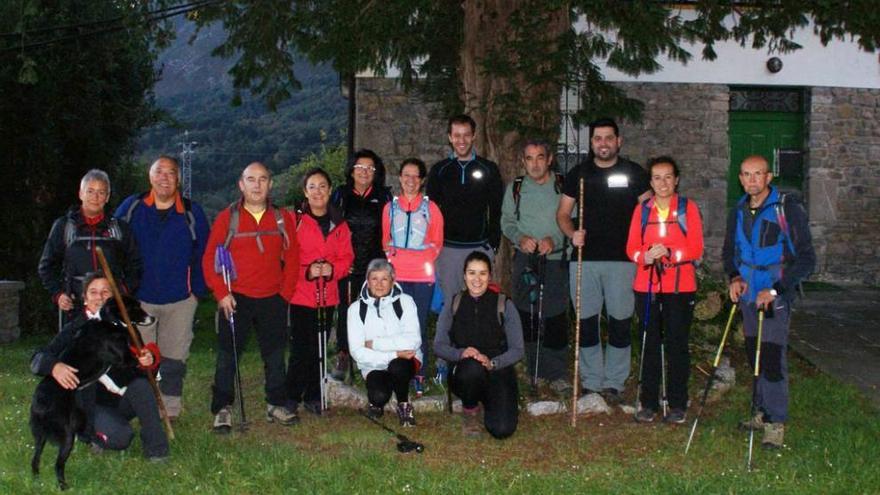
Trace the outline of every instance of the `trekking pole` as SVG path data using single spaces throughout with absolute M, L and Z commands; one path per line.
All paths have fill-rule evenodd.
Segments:
M 413 441 L 406 436 L 392 429 L 377 419 L 369 416 L 365 410 L 361 409 L 360 414 L 384 430 L 390 433 L 398 440 L 397 449 L 400 453 L 408 453 L 414 451 L 421 454 L 424 450 L 424 445 L 418 442 Z
M 655 272 L 657 273 L 659 288 L 659 292 L 656 297 L 657 299 L 660 318 L 660 325 L 658 325 L 658 332 L 660 340 L 661 374 L 661 399 L 660 403 L 662 412 L 664 419 L 668 413 L 667 376 L 667 372 L 665 354 L 665 327 L 663 324 L 663 303 L 664 299 L 663 284 L 664 269 L 662 260 L 657 260 L 655 266 Z
M 233 353 L 235 382 L 237 390 L 236 397 L 238 402 L 240 418 L 239 431 L 243 432 L 247 430 L 247 423 L 244 403 L 243 398 L 243 391 L 240 366 L 237 350 L 237 343 L 234 316 L 234 312 L 230 312 L 227 318 L 229 324 L 231 341 Z M 223 245 L 218 245 L 215 254 L 215 269 L 219 268 L 221 274 L 225 285 L 229 294 L 232 294 L 231 282 L 235 277 L 235 272 L 231 254 Z
M 579 349 L 581 322 L 581 291 L 583 248 L 583 244 L 578 247 L 576 272 L 575 309 L 576 322 L 575 327 L 575 345 L 572 399 L 571 426 L 576 428 L 577 422 L 577 403 L 579 391 L 578 377 L 579 367 Z M 583 230 L 583 216 L 584 182 L 584 178 L 580 177 L 579 182 L 578 205 L 578 230 Z
M 537 392 L 538 376 L 538 372 L 540 361 L 541 345 L 542 335 L 544 331 L 543 302 L 546 264 L 546 255 L 542 255 L 538 257 L 538 274 L 539 288 L 537 306 L 537 323 L 536 350 L 534 377 L 535 392 Z
M 317 306 L 316 310 L 317 318 L 317 344 L 319 375 L 320 410 L 324 411 L 324 379 L 323 375 L 324 371 L 323 352 L 323 337 L 324 311 L 321 287 L 323 282 L 323 277 L 319 277 L 316 283 L 316 302 Z
M 697 426 L 699 420 L 704 408 L 710 391 L 715 378 L 718 367 L 728 334 L 735 316 L 735 311 L 737 307 L 737 303 L 733 303 L 730 312 L 725 329 L 714 360 L 712 371 L 708 379 L 701 398 L 699 409 L 692 425 L 686 446 L 685 455 L 687 455 L 693 439 Z
M 638 379 L 634 409 L 637 413 L 640 409 L 640 394 L 643 377 L 643 367 L 646 343 L 646 338 L 648 330 L 652 305 L 653 279 L 655 271 L 655 265 L 651 264 L 649 268 L 649 280 L 648 289 L 642 321 L 642 334 L 640 354 Z
M 755 357 L 754 366 L 753 384 L 750 421 L 757 415 L 756 407 L 757 405 L 757 392 L 760 370 L 760 363 L 761 345 L 764 315 L 764 309 L 759 307 L 758 314 L 758 325 Z M 750 428 L 747 468 L 750 473 L 752 469 L 752 458 L 754 439 L 754 434 L 755 428 Z
M 100 264 L 110 287 L 122 318 L 125 324 L 131 341 L 139 355 L 143 347 L 143 343 L 139 332 L 135 330 L 128 314 L 128 312 L 102 249 L 99 245 L 94 247 Z M 169 439 L 173 440 L 175 438 L 172 426 L 165 407 L 155 376 L 148 370 L 145 374 L 153 392 Z

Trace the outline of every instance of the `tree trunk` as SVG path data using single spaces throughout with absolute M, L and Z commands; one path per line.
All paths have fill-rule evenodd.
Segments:
M 561 78 L 550 78 L 537 84 L 529 83 L 527 75 L 515 70 L 504 76 L 487 74 L 486 64 L 496 62 L 490 58 L 501 57 L 508 63 L 517 66 L 521 58 L 514 47 L 523 47 L 516 42 L 530 41 L 555 43 L 571 26 L 568 7 L 550 11 L 539 2 L 524 0 L 465 0 L 462 5 L 464 18 L 463 41 L 461 45 L 459 73 L 465 110 L 477 123 L 475 145 L 480 154 L 498 163 L 504 182 L 509 183 L 515 176 L 523 174 L 519 159 L 519 147 L 524 138 L 542 137 L 550 140 L 551 150 L 555 151 L 555 144 L 558 139 L 561 114 L 560 108 Z M 505 102 L 513 91 L 523 107 L 529 109 L 522 122 L 517 122 L 519 128 L 538 129 L 537 136 L 524 136 L 503 123 Z M 503 239 L 495 269 L 496 277 L 506 292 L 510 294 L 510 261 L 512 252 L 509 242 Z M 539 15 L 543 29 L 519 32 L 512 21 L 522 8 L 532 20 Z

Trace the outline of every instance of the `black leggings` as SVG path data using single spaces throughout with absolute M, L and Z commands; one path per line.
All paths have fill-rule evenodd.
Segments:
M 389 402 L 393 391 L 399 403 L 408 401 L 409 382 L 413 378 L 415 370 L 413 361 L 409 359 L 395 358 L 388 365 L 387 370 L 373 370 L 365 377 L 369 403 L 374 406 L 383 407 Z
M 671 408 L 686 410 L 688 399 L 688 384 L 690 365 L 688 342 L 689 330 L 693 316 L 695 293 L 666 294 L 656 294 L 652 303 L 644 353 L 643 373 L 640 400 L 643 406 L 654 411 L 659 411 L 659 393 L 661 382 L 661 357 L 660 353 L 661 333 L 668 365 L 667 384 L 668 401 Z M 636 292 L 636 310 L 642 322 L 644 317 L 647 293 Z M 640 341 L 644 326 L 640 321 L 638 334 Z
M 507 438 L 515 432 L 518 422 L 518 388 L 514 367 L 510 366 L 497 370 L 489 371 L 477 361 L 471 358 L 467 358 L 456 363 L 453 369 L 450 384 L 451 389 L 454 394 L 461 398 L 463 407 L 468 408 L 475 408 L 481 401 L 484 407 L 484 421 L 487 431 L 494 437 L 500 439 Z

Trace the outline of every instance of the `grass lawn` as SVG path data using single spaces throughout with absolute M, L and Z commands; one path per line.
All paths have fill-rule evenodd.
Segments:
M 473 441 L 462 438 L 458 418 L 441 413 L 417 415 L 419 426 L 404 432 L 427 446 L 424 454 L 398 454 L 392 437 L 352 411 L 335 410 L 320 420 L 303 412 L 302 423 L 289 429 L 265 422 L 262 389 L 262 368 L 253 339 L 244 358 L 246 401 L 251 427 L 247 433 L 219 436 L 211 433 L 208 406 L 214 359 L 214 333 L 202 324 L 194 344 L 186 386 L 184 415 L 176 424 L 170 462 L 156 465 L 143 461 L 138 439 L 127 452 L 107 452 L 95 456 L 79 444 L 67 464 L 67 477 L 72 493 L 228 493 L 232 494 L 317 493 L 646 493 L 880 493 L 880 416 L 855 389 L 819 373 L 802 361 L 792 358 L 792 420 L 786 433 L 786 449 L 772 453 L 755 447 L 756 470 L 746 472 L 747 435 L 735 430 L 736 421 L 747 416 L 749 397 L 744 368 L 737 367 L 739 383 L 732 392 L 707 407 L 689 456 L 683 454 L 689 426 L 637 425 L 623 413 L 579 418 L 577 430 L 570 429 L 567 416 L 533 418 L 522 414 L 518 431 L 511 439 L 496 442 L 486 435 Z M 43 336 L 0 347 L 0 494 L 44 493 L 58 491 L 52 468 L 57 450 L 53 445 L 44 451 L 41 475 L 33 479 L 29 467 L 33 444 L 28 425 L 29 403 L 36 381 L 26 367 L 32 350 L 49 338 Z M 696 396 L 705 379 L 700 374 L 692 386 L 691 395 Z M 396 422 L 386 415 L 386 423 L 396 428 Z

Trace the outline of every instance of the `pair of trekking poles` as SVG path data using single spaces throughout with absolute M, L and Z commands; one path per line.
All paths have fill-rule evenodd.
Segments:
M 713 366 L 702 394 L 698 411 L 691 427 L 685 449 L 685 456 L 688 453 L 694 437 L 698 423 L 704 409 L 710 391 L 716 377 L 721 356 L 729 334 L 738 304 L 734 303 L 731 308 L 723 334 L 713 362 Z M 761 368 L 760 363 L 763 332 L 763 325 L 765 314 L 768 310 L 758 307 L 758 320 L 756 340 L 756 349 L 753 364 L 752 389 L 749 420 L 757 416 L 757 391 Z M 747 462 L 747 470 L 752 471 L 752 465 L 755 427 L 751 426 L 749 430 L 749 436 Z
M 318 355 L 319 377 L 320 401 L 320 412 L 326 411 L 329 407 L 329 400 L 327 392 L 328 375 L 326 366 L 329 328 L 328 321 L 332 320 L 332 314 L 328 317 L 327 313 L 328 309 L 326 302 L 326 285 L 330 278 L 329 276 L 321 276 L 317 278 L 315 294 L 316 299 L 316 303 L 318 339 Z M 321 260 L 319 262 L 323 263 L 325 261 Z

